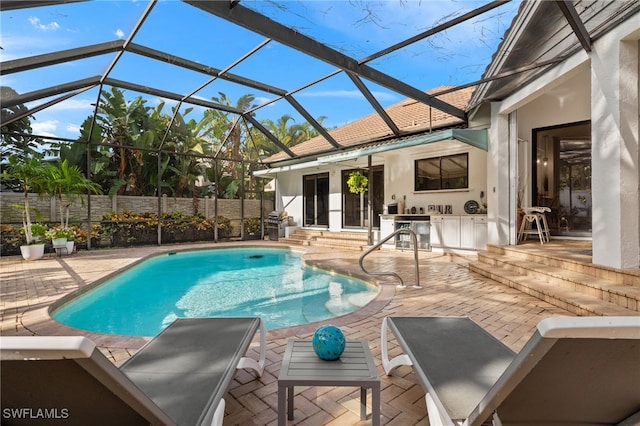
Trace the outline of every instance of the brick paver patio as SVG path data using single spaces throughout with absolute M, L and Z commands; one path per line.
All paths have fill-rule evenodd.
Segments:
M 364 266 L 370 270 L 397 271 L 404 279 L 408 288 L 398 289 L 393 278 L 368 279 L 380 285 L 381 290 L 376 299 L 358 312 L 328 321 L 341 327 L 347 338 L 368 340 L 381 377 L 382 425 L 427 425 L 424 392 L 416 380 L 410 367 L 400 367 L 390 376 L 385 376 L 380 363 L 380 327 L 382 319 L 388 315 L 417 316 L 469 316 L 515 351 L 519 351 L 531 335 L 537 323 L 546 317 L 573 315 L 568 312 L 542 301 L 470 272 L 465 265 L 475 258 L 420 252 L 420 274 L 422 289 L 413 289 L 413 254 L 394 251 L 377 251 L 368 256 Z M 150 247 L 86 251 L 60 257 L 51 256 L 42 260 L 26 262 L 19 256 L 0 258 L 0 315 L 2 335 L 48 335 L 85 334 L 92 338 L 112 361 L 118 364 L 133 354 L 147 340 L 140 338 L 99 335 L 66 328 L 50 318 L 48 311 L 50 306 L 71 292 L 95 282 L 121 268 L 156 252 L 188 248 L 224 247 L 228 244 Z M 226 397 L 225 425 L 275 425 L 277 421 L 277 377 L 288 337 L 311 338 L 316 324 L 269 331 L 267 335 L 267 361 L 264 375 L 258 379 L 247 371 L 238 371 Z M 296 387 L 295 417 L 287 424 L 306 425 L 351 425 L 372 424 L 359 418 L 359 389 L 344 388 Z M 359 252 L 317 250 L 306 250 L 305 260 L 326 268 L 362 277 L 358 264 Z M 393 341 L 390 345 L 391 356 L 399 352 Z M 274 245 L 279 243 L 264 241 L 257 244 Z

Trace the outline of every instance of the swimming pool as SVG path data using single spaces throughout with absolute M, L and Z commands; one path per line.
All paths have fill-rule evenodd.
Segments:
M 305 265 L 300 254 L 287 249 L 254 247 L 243 247 L 177 252 L 155 256 L 123 271 L 106 282 L 66 303 L 51 314 L 54 319 L 68 326 L 94 332 L 134 336 L 155 336 L 178 317 L 233 316 L 262 316 L 268 330 L 323 320 L 355 311 L 377 296 L 378 288 L 363 281 Z

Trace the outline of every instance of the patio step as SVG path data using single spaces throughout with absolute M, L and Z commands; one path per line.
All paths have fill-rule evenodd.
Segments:
M 567 259 L 516 248 L 487 245 L 487 251 L 478 253 L 478 260 L 469 264 L 470 270 L 579 315 L 640 315 L 640 274 L 635 270 L 627 271 L 590 264 L 590 255 L 582 259 Z
M 339 250 L 356 250 L 361 251 L 368 248 L 368 237 L 367 233 L 359 232 L 337 232 L 324 230 L 302 229 L 298 229 L 286 238 L 280 238 L 279 240 L 290 244 L 308 246 L 329 248 Z

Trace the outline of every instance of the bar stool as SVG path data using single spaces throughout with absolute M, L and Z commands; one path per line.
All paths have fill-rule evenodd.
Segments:
M 528 237 L 528 235 L 534 234 L 538 235 L 541 244 L 543 244 L 550 241 L 550 233 L 545 213 L 551 211 L 549 207 L 531 207 L 523 208 L 525 213 L 518 235 L 518 242 Z M 535 222 L 535 227 L 533 226 Z

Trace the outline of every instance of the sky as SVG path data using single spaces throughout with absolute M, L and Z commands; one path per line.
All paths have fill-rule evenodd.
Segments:
M 153 8 L 132 42 L 219 69 L 226 69 L 258 46 L 264 45 L 246 59 L 231 68 L 229 72 L 292 92 L 294 97 L 315 118 L 324 117 L 324 127 L 336 127 L 373 113 L 373 109 L 343 71 L 304 90 L 299 89 L 334 72 L 336 67 L 298 52 L 273 40 L 265 43 L 265 37 L 251 32 L 178 0 L 160 0 Z M 360 60 L 486 3 L 486 1 L 414 0 L 368 0 L 296 1 L 242 0 L 241 4 L 355 59 Z M 0 12 L 0 62 L 105 42 L 127 39 L 149 3 L 145 0 L 99 0 L 93 1 Z M 519 2 L 514 1 L 467 22 L 367 63 L 371 67 L 425 91 L 443 85 L 457 85 L 479 80 L 517 10 Z M 181 94 L 190 94 L 208 81 L 211 77 L 126 52 L 117 62 L 109 77 Z M 104 74 L 116 57 L 115 53 L 94 57 L 12 74 L 0 76 L 0 85 L 10 87 L 20 94 Z M 96 88 L 34 114 L 33 133 L 74 139 L 78 137 L 79 126 L 91 112 L 99 94 Z M 241 96 L 253 93 L 256 104 L 268 104 L 256 110 L 256 118 L 274 120 L 288 113 L 297 122 L 306 121 L 285 101 L 270 102 L 275 96 L 254 89 L 217 79 L 193 95 L 208 100 L 223 93 L 234 102 Z M 384 107 L 402 101 L 406 97 L 364 79 L 366 85 Z M 141 94 L 152 108 L 164 101 L 166 114 L 176 102 L 126 90 L 128 101 Z M 200 119 L 203 110 L 196 106 L 187 118 Z M 30 109 L 53 98 L 48 98 L 27 104 Z

